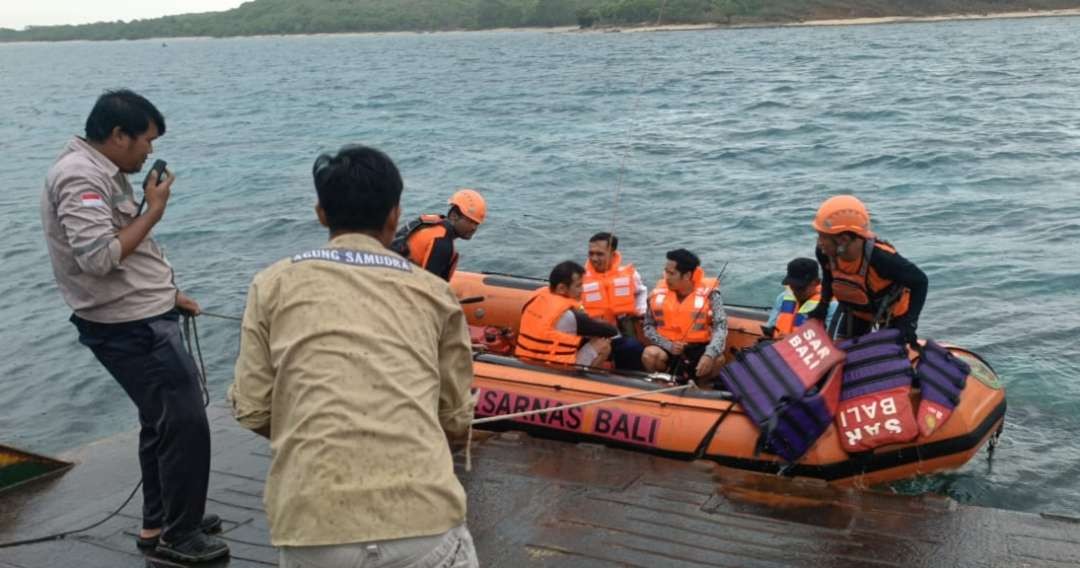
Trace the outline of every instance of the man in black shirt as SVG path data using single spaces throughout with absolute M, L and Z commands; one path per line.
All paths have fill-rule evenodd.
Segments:
M 908 343 L 916 344 L 918 319 L 926 299 L 929 279 L 921 269 L 897 253 L 891 245 L 879 239 L 870 229 L 870 216 L 864 204 L 854 196 L 840 195 L 824 201 L 812 223 L 818 234 L 816 256 L 823 272 L 821 302 L 809 316 L 825 320 L 830 301 L 834 298 L 840 302 L 839 335 L 847 337 L 862 335 L 873 330 L 875 326 L 898 328 Z
M 470 240 L 486 217 L 486 202 L 479 193 L 471 189 L 459 189 L 449 200 L 450 209 L 446 215 L 422 215 L 399 229 L 389 247 L 408 259 L 445 280 L 450 281 L 456 269 L 459 256 L 455 249 L 454 240 L 459 239 Z

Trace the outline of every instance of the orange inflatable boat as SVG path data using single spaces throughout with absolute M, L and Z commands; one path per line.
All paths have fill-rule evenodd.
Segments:
M 506 275 L 457 272 L 452 282 L 474 332 L 475 364 L 476 417 L 487 417 L 567 405 L 634 393 L 642 396 L 489 423 L 484 428 L 524 430 L 539 435 L 581 441 L 596 442 L 683 459 L 709 459 L 725 466 L 754 471 L 816 478 L 839 484 L 869 485 L 958 468 L 970 460 L 984 444 L 995 439 L 1002 429 L 1006 405 L 1004 390 L 991 366 L 974 353 L 955 346 L 948 349 L 971 366 L 971 372 L 952 416 L 930 436 L 911 443 L 889 445 L 851 456 L 844 451 L 836 425 L 832 425 L 800 460 L 790 465 L 774 455 L 754 451 L 760 432 L 728 392 L 698 389 L 648 394 L 674 385 L 653 375 L 598 370 L 555 368 L 526 362 L 493 352 L 509 352 L 523 304 L 531 293 L 547 281 Z M 726 305 L 729 322 L 728 355 L 757 343 L 769 309 Z

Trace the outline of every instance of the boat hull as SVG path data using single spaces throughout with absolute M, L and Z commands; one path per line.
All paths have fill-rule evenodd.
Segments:
M 62 474 L 72 467 L 72 463 L 66 462 L 20 450 L 0 444 L 0 493 L 11 490 L 24 484 Z

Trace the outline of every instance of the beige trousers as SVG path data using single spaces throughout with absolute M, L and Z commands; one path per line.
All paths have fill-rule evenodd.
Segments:
M 439 535 L 370 542 L 323 546 L 297 547 L 281 547 L 280 552 L 280 568 L 478 568 L 479 564 L 471 535 L 464 524 Z

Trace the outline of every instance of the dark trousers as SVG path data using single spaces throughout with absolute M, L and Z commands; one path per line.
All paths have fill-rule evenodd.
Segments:
M 641 359 L 644 348 L 641 342 L 632 337 L 625 336 L 621 336 L 612 340 L 612 360 L 617 370 L 643 371 L 644 369 Z
M 143 484 L 143 529 L 163 528 L 162 539 L 171 543 L 179 542 L 196 532 L 204 514 L 208 485 L 210 454 L 210 434 L 198 373 L 193 359 L 184 349 L 176 311 L 164 315 L 139 321 L 114 324 L 99 324 L 73 316 L 71 320 L 78 329 L 80 342 L 90 348 L 96 357 L 123 388 L 138 409 L 140 424 L 139 455 Z
M 676 356 L 668 352 L 669 358 L 669 372 L 674 375 L 675 379 L 678 384 L 685 384 L 691 380 L 696 380 L 696 368 L 705 353 L 708 343 L 692 343 L 686 345 L 681 355 Z
M 829 327 L 830 335 L 838 339 L 845 339 L 857 337 L 870 333 L 872 326 L 871 322 L 855 316 L 851 313 L 852 311 L 848 304 L 840 303 L 839 306 Z

